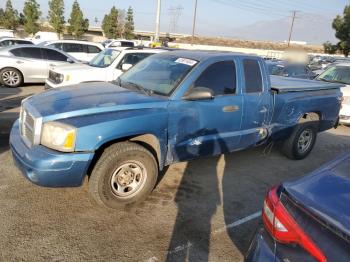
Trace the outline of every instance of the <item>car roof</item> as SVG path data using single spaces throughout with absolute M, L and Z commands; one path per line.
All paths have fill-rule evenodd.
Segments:
M 93 42 L 81 40 L 52 40 L 54 41 L 49 41 L 45 44 L 48 45 L 56 43 L 73 43 L 89 45 L 102 46 L 102 47 L 104 46 L 100 43 Z
M 186 58 L 191 59 L 198 61 L 203 61 L 211 58 L 224 57 L 234 57 L 232 56 L 239 57 L 248 57 L 257 58 L 260 56 L 249 54 L 240 53 L 236 52 L 224 51 L 220 51 L 194 50 L 175 50 L 170 52 L 166 52 L 160 55 L 170 54 L 169 53 L 174 56 Z

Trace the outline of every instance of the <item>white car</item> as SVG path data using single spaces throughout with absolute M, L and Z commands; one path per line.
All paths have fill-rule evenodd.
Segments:
M 43 42 L 58 40 L 59 40 L 57 33 L 53 32 L 49 32 L 39 31 L 32 37 L 34 38 L 26 38 L 26 40 L 30 40 L 31 41 L 35 44 L 39 44 Z
M 34 44 L 31 41 L 23 39 L 18 38 L 6 37 L 0 37 L 0 48 L 13 46 L 16 45 L 21 45 L 21 44 L 25 45 L 29 45 Z
M 339 122 L 346 125 L 350 125 L 350 63 L 338 63 L 333 65 L 332 65 L 322 73 L 315 79 L 319 80 L 329 82 L 343 83 L 345 85 L 342 89 L 341 87 L 341 91 L 343 94 L 343 99 L 342 106 L 340 112 L 339 118 Z
M 136 45 L 135 41 L 122 39 L 116 39 L 118 40 L 112 39 L 108 39 L 102 43 L 106 48 L 119 47 L 126 47 L 130 48 L 131 47 L 135 47 Z
M 86 41 L 70 40 L 58 40 L 56 41 L 50 41 L 39 44 L 42 46 L 47 46 L 56 48 L 65 52 L 77 59 L 81 61 L 85 61 L 88 62 L 104 49 L 103 45 L 99 43 L 90 42 Z
M 65 86 L 78 84 L 84 82 L 103 81 L 108 82 L 116 79 L 124 72 L 143 59 L 153 54 L 163 52 L 166 50 L 158 49 L 150 49 L 130 48 L 126 49 L 108 48 L 97 55 L 93 60 L 88 63 L 76 64 L 52 67 L 49 73 L 49 77 L 46 81 L 46 89 L 62 87 Z

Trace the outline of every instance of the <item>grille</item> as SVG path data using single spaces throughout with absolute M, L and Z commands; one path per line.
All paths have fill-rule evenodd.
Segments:
M 24 139 L 31 145 L 32 145 L 34 141 L 35 127 L 35 120 L 26 109 L 23 109 L 21 119 L 21 134 Z
M 61 74 L 55 72 L 51 70 L 49 70 L 49 80 L 54 83 L 57 84 L 61 83 L 62 81 L 60 80 Z

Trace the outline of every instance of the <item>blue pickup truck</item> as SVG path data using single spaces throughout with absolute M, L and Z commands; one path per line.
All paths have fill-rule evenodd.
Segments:
M 316 140 L 317 133 L 336 126 L 342 97 L 340 85 L 308 80 L 277 77 L 269 77 L 264 59 L 256 56 L 222 52 L 186 51 L 175 51 L 154 55 L 139 63 L 112 83 L 97 82 L 50 90 L 31 97 L 22 102 L 20 117 L 14 124 L 11 132 L 10 143 L 15 163 L 26 177 L 35 184 L 50 187 L 65 187 L 80 186 L 87 176 L 89 183 L 89 194 L 97 204 L 114 208 L 143 200 L 154 189 L 158 174 L 164 167 L 176 162 L 235 151 L 275 141 L 279 143 L 282 151 L 288 158 L 303 159 L 310 153 Z

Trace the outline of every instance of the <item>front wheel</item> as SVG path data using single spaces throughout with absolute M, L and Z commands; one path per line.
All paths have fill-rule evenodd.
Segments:
M 94 202 L 102 206 L 106 206 L 114 209 L 123 207 L 127 204 L 143 201 L 148 196 L 153 189 L 156 183 L 158 174 L 158 168 L 157 163 L 153 155 L 145 148 L 135 143 L 125 142 L 121 142 L 113 145 L 106 149 L 96 164 L 89 179 L 89 190 L 90 196 Z
M 304 122 L 295 127 L 294 131 L 288 139 L 283 142 L 282 153 L 289 158 L 298 160 L 303 159 L 311 152 L 315 143 L 317 135 L 317 124 L 313 123 Z

